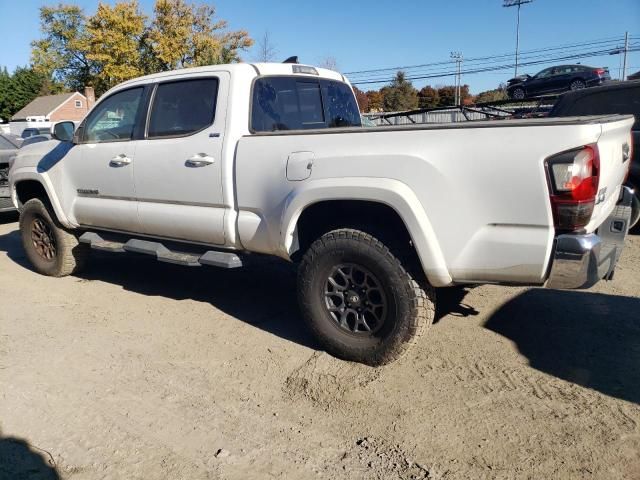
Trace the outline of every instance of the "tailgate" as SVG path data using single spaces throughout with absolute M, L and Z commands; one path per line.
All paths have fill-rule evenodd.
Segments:
M 602 123 L 602 132 L 597 142 L 600 160 L 600 167 L 598 191 L 596 202 L 591 220 L 586 228 L 588 233 L 595 231 L 607 218 L 613 210 L 619 198 L 621 186 L 625 179 L 631 163 L 630 156 L 624 154 L 623 149 L 631 146 L 631 127 L 634 122 L 634 118 L 630 116 L 620 120 Z

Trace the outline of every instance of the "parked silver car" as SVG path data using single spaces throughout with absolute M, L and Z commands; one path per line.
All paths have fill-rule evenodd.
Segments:
M 0 134 L 0 212 L 10 211 L 15 209 L 10 197 L 10 192 L 8 182 L 9 162 L 11 158 L 15 156 L 22 143 L 16 138 L 19 138 L 8 134 Z

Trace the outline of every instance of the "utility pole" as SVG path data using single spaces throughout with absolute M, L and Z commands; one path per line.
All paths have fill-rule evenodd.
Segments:
M 520 14 L 520 9 L 522 5 L 533 2 L 533 0 L 504 0 L 503 7 L 512 7 L 517 6 L 517 14 L 516 37 L 515 64 L 514 77 L 517 77 L 518 71 L 519 44 L 519 36 Z
M 623 81 L 626 80 L 627 58 L 627 54 L 629 50 L 629 43 L 628 30 L 625 34 L 624 46 L 622 47 L 617 46 L 617 47 L 609 52 L 609 55 L 618 55 L 622 54 L 621 59 L 619 56 L 619 67 L 618 78 Z
M 627 62 L 627 54 L 629 49 L 629 45 L 628 32 L 629 31 L 625 32 L 625 38 L 624 51 L 623 58 L 622 77 L 622 81 L 626 80 Z
M 461 105 L 461 67 L 463 60 L 463 56 L 461 52 L 450 52 L 450 56 L 456 63 L 456 81 L 454 97 L 455 98 L 454 102 L 455 106 Z

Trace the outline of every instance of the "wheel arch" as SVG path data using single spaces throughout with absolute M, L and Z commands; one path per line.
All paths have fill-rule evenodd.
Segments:
M 65 215 L 57 198 L 53 193 L 51 185 L 43 177 L 36 175 L 31 175 L 27 173 L 16 172 L 12 177 L 12 195 L 19 209 L 29 200 L 33 198 L 39 198 L 48 203 L 60 223 L 67 228 L 74 228 Z
M 373 178 L 322 179 L 308 184 L 304 188 L 294 191 L 287 200 L 283 216 L 280 245 L 284 248 L 283 256 L 295 259 L 302 254 L 310 241 L 325 227 L 355 227 L 361 220 L 353 215 L 354 210 L 363 210 L 367 220 L 374 220 L 388 228 L 402 229 L 400 233 L 407 236 L 413 246 L 426 277 L 433 286 L 443 286 L 451 284 L 452 280 L 445 263 L 437 238 L 424 209 L 413 191 L 405 184 L 397 180 Z M 339 211 L 337 224 L 323 209 L 330 206 L 337 206 Z M 312 225 L 311 233 L 307 229 Z

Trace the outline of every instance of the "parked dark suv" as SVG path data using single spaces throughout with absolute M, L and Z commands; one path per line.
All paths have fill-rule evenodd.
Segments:
M 539 72 L 533 76 L 526 75 L 513 78 L 508 81 L 507 86 L 507 91 L 510 98 L 515 99 L 523 99 L 529 97 L 550 93 L 559 92 L 570 90 L 579 90 L 588 87 L 601 85 L 605 82 L 611 80 L 608 68 L 601 68 L 582 65 L 562 65 L 547 68 Z
M 635 190 L 636 194 L 631 224 L 637 223 L 640 218 L 640 80 L 621 82 L 613 82 L 597 88 L 567 93 L 561 96 L 548 116 L 557 117 L 610 114 L 614 113 L 635 115 L 636 120 L 632 128 L 633 144 L 632 160 L 630 174 L 628 182 Z

